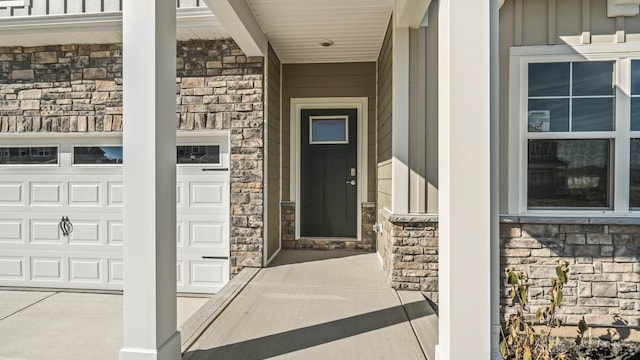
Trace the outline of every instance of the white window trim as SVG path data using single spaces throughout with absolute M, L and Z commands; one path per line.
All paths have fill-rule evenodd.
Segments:
M 636 44 L 604 44 L 569 46 L 546 46 L 512 47 L 510 51 L 509 117 L 508 168 L 508 213 L 514 215 L 567 216 L 616 216 L 637 215 L 640 211 L 631 211 L 629 207 L 630 139 L 640 137 L 640 131 L 630 131 L 630 121 L 618 121 L 618 119 L 630 119 L 630 59 L 640 59 L 640 52 Z M 550 133 L 527 133 L 526 121 L 527 115 L 528 64 L 534 62 L 567 62 L 586 61 L 615 61 L 614 70 L 616 91 L 615 132 L 578 132 L 567 137 L 567 133 L 556 134 Z M 610 138 L 614 140 L 613 157 L 613 169 L 611 182 L 613 189 L 612 200 L 614 208 L 605 210 L 599 209 L 589 210 L 573 209 L 541 210 L 527 209 L 527 139 L 539 137 L 547 139 L 558 138 L 567 139 Z

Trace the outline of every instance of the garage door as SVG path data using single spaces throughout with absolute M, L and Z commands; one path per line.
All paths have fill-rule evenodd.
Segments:
M 3 139 L 0 149 L 0 286 L 43 287 L 89 289 L 122 289 L 123 277 L 123 226 L 122 217 L 123 195 L 122 172 L 122 149 L 119 137 L 101 138 L 87 136 L 63 139 L 37 138 Z M 179 137 L 177 175 L 177 286 L 179 292 L 213 293 L 219 290 L 229 280 L 229 208 L 228 133 L 209 136 L 205 138 Z

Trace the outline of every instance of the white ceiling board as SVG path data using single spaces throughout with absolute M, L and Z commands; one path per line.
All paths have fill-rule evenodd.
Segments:
M 283 63 L 353 62 L 360 61 L 376 61 L 392 11 L 392 0 L 247 0 L 257 20 Z M 323 47 L 318 43 L 324 39 L 331 39 L 335 44 L 330 47 Z

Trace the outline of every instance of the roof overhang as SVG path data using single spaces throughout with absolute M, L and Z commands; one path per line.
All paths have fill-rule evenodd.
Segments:
M 100 43 L 113 43 L 122 41 L 122 12 L 109 12 L 107 13 L 73 14 L 59 15 L 32 16 L 9 18 L 3 18 L 0 24 L 0 43 L 4 46 L 39 46 L 55 44 Z M 177 9 L 177 40 L 229 38 L 229 34 L 211 11 L 205 7 L 199 8 L 185 8 Z
M 262 56 L 266 54 L 268 41 L 261 27 L 255 17 L 253 12 L 245 0 L 204 0 L 205 3 L 217 17 L 224 27 L 247 56 Z

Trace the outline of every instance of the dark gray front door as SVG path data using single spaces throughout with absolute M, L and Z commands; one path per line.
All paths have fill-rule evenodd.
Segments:
M 324 237 L 355 237 L 357 233 L 357 145 L 357 109 L 317 109 L 315 110 L 302 110 L 301 117 L 301 228 L 301 236 Z

